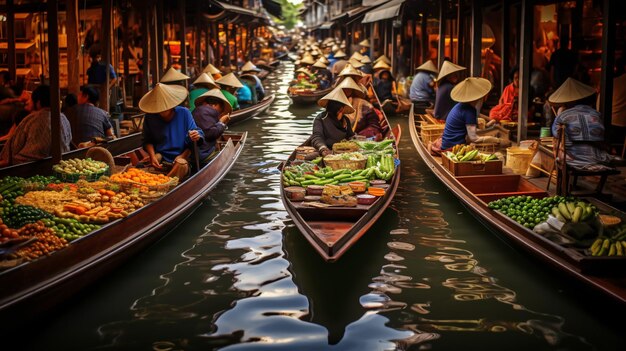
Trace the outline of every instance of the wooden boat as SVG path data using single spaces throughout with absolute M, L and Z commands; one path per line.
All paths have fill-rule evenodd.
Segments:
M 288 90 L 288 95 L 294 105 L 306 105 L 315 104 L 322 97 L 330 92 L 334 88 L 330 87 L 331 88 L 320 90 L 310 91 L 306 91 L 294 93 L 290 90 Z
M 353 245 L 361 238 L 383 213 L 393 199 L 400 181 L 400 169 L 398 166 L 384 195 L 370 205 L 358 205 L 354 207 L 337 207 L 323 208 L 309 207 L 300 202 L 294 202 L 287 198 L 283 186 L 281 186 L 281 197 L 287 211 L 299 230 L 321 256 L 327 261 L 333 262 L 337 260 Z M 402 133 L 398 125 L 393 133 L 396 145 Z M 295 150 L 290 156 L 286 163 L 296 160 Z M 308 144 L 307 140 L 303 146 Z
M 500 198 L 515 195 L 528 195 L 538 197 L 547 196 L 546 192 L 533 186 L 529 182 L 517 175 L 476 176 L 458 177 L 453 176 L 442 164 L 441 157 L 432 156 L 422 141 L 418 132 L 418 125 L 412 109 L 409 116 L 409 127 L 412 140 L 419 154 L 430 169 L 450 190 L 476 217 L 495 231 L 501 234 L 557 270 L 564 273 L 580 282 L 593 290 L 610 297 L 621 304 L 626 304 L 626 275 L 623 270 L 626 266 L 626 257 L 595 257 L 586 255 L 580 249 L 555 242 L 524 227 L 502 213 L 489 208 L 487 202 Z M 514 191 L 498 189 L 515 180 L 515 176 L 517 181 Z M 599 208 L 609 210 L 607 206 L 597 202 L 593 203 Z
M 141 250 L 159 239 L 195 208 L 229 171 L 242 151 L 246 138 L 247 132 L 223 135 L 223 141 L 217 142 L 220 150 L 217 156 L 207 165 L 159 199 L 132 213 L 127 217 L 110 223 L 72 242 L 69 246 L 46 257 L 10 268 L 0 272 L 0 318 L 18 325 L 18 320 L 27 321 L 66 300 L 121 264 Z
M 267 96 L 261 101 L 254 105 L 243 109 L 237 110 L 231 113 L 229 125 L 234 125 L 245 121 L 251 118 L 261 114 L 266 111 L 275 99 L 275 94 L 270 94 L 272 95 Z
M 276 60 L 286 61 L 287 60 L 291 61 L 291 57 L 289 55 L 289 51 L 285 52 L 276 56 Z
M 411 100 L 399 96 L 397 100 L 386 100 L 382 102 L 382 108 L 384 112 L 388 115 L 408 115 L 409 110 L 412 105 Z

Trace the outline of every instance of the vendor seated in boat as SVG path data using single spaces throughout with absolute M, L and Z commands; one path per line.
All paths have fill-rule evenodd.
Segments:
M 33 111 L 18 123 L 12 135 L 7 140 L 0 154 L 0 167 L 14 165 L 43 159 L 50 156 L 52 140 L 51 135 L 51 115 L 50 108 L 51 104 L 50 89 L 49 85 L 41 85 L 34 90 L 29 101 L 27 109 Z M 60 117 L 60 146 L 62 152 L 69 152 L 72 138 L 72 134 L 70 124 L 65 115 L 61 112 Z
M 217 80 L 221 78 L 222 78 L 222 71 L 221 71 L 213 65 L 210 62 L 203 70 L 204 73 L 208 73 L 214 79 L 212 80 Z
M 376 94 L 381 104 L 384 104 L 386 100 L 395 101 L 397 95 L 396 82 L 390 71 L 390 66 L 389 69 L 384 69 L 379 72 L 378 78 L 374 78 L 374 82 L 373 83 Z
M 455 64 L 446 60 L 442 65 L 437 80 L 437 87 L 434 110 L 434 117 L 440 121 L 445 121 L 449 113 L 455 105 L 456 103 L 451 97 L 451 92 L 458 81 L 458 72 L 465 70 L 466 68 Z
M 243 87 L 243 85 L 232 72 L 219 79 L 215 81 L 220 87 L 223 94 L 229 101 L 233 110 L 237 110 L 240 109 L 239 101 L 235 94 L 236 94 L 237 90 Z
M 582 83 L 572 78 L 568 78 L 556 91 L 549 96 L 548 101 L 552 106 L 560 106 L 552 126 L 552 135 L 557 136 L 559 124 L 564 124 L 565 141 L 567 154 L 566 161 L 568 165 L 577 168 L 596 171 L 611 168 L 609 164 L 616 158 L 604 150 L 604 123 L 600 113 L 594 107 L 596 90 L 592 87 Z
M 240 78 L 244 80 L 244 77 L 249 77 L 254 80 L 254 89 L 253 93 L 256 92 L 256 98 L 260 101 L 264 99 L 266 93 L 262 83 L 260 79 L 257 75 L 261 70 L 256 66 L 249 61 L 242 67 Z
M 219 89 L 212 89 L 202 95 L 195 100 L 196 108 L 193 112 L 193 117 L 197 126 L 203 130 L 204 134 L 204 141 L 199 147 L 200 159 L 203 164 L 208 162 L 216 150 L 215 146 L 217 141 L 222 135 L 227 128 L 227 125 L 230 120 L 230 115 L 232 108 L 229 102 Z
M 198 77 L 193 83 L 193 89 L 189 92 L 190 106 L 190 111 L 194 112 L 195 106 L 195 99 L 208 91 L 212 89 L 219 89 L 219 87 L 208 73 L 201 73 Z
M 323 90 L 329 88 L 331 84 L 332 78 L 332 74 L 327 68 L 326 64 L 318 59 L 312 67 L 314 72 L 319 89 Z
M 519 85 L 519 68 L 515 67 L 511 72 L 512 79 L 512 83 L 506 86 L 503 91 L 498 104 L 491 109 L 489 113 L 489 121 L 486 126 L 488 126 L 505 121 L 514 122 L 518 120 L 518 107 Z
M 190 77 L 184 74 L 177 70 L 172 66 L 168 70 L 163 76 L 160 81 L 160 83 L 171 85 L 178 85 L 185 86 L 186 81 L 190 78 Z
M 320 155 L 325 156 L 332 153 L 332 146 L 339 141 L 352 138 L 354 135 L 350 121 L 344 114 L 354 113 L 354 110 L 344 93 L 342 88 L 335 88 L 328 94 L 323 97 L 318 101 L 318 105 L 327 109 L 321 112 L 315 119 L 313 123 L 313 130 L 311 138 L 311 145 L 318 151 Z
M 358 84 L 350 77 L 345 77 L 337 87 L 341 88 L 348 99 L 355 112 L 349 114 L 345 114 L 349 119 L 353 130 L 356 134 L 379 141 L 381 140 L 385 131 L 386 122 L 381 124 L 382 113 L 380 113 L 380 117 L 373 105 L 366 99 L 366 90 L 364 86 Z
M 141 161 L 141 165 L 148 165 L 158 172 L 166 173 L 170 176 L 176 176 L 182 179 L 189 174 L 188 160 L 194 143 L 204 138 L 204 133 L 196 124 L 188 108 L 179 106 L 188 97 L 187 89 L 181 86 L 158 83 L 154 88 L 143 96 L 139 103 L 139 108 L 146 113 L 143 125 L 143 148 L 149 155 Z
M 410 89 L 409 97 L 417 109 L 421 110 L 417 113 L 424 113 L 424 108 L 429 108 L 435 103 L 435 76 L 439 73 L 437 68 L 431 60 L 427 60 L 425 63 L 419 66 L 411 84 Z
M 452 99 L 458 102 L 452 109 L 447 117 L 443 134 L 441 138 L 434 142 L 431 148 L 432 151 L 437 152 L 450 149 L 456 145 L 483 142 L 490 142 L 499 143 L 500 139 L 490 136 L 478 137 L 476 132 L 478 121 L 478 112 L 481 108 L 485 98 L 493 87 L 487 79 L 474 77 L 467 78 L 452 89 L 451 94 Z

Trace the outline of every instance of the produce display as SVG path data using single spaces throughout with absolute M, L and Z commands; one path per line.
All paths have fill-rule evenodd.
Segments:
M 530 196 L 514 196 L 493 201 L 488 204 L 489 208 L 500 211 L 526 228 L 532 229 L 538 224 L 546 221 L 552 212 L 553 207 L 558 207 L 560 203 L 565 203 L 568 199 L 560 196 L 548 197 L 541 199 L 534 198 Z
M 497 155 L 493 154 L 489 154 L 489 155 L 481 153 L 476 149 L 474 145 L 468 145 L 460 144 L 454 146 L 452 151 L 446 151 L 446 156 L 450 159 L 456 162 L 469 162 L 474 161 L 483 162 L 494 161 L 498 161 Z
M 57 164 L 53 166 L 53 170 L 56 176 L 62 180 L 75 181 L 79 180 L 82 177 L 91 180 L 96 180 L 107 172 L 109 168 L 107 164 L 103 162 L 93 160 L 89 158 L 85 159 L 77 159 L 62 160 Z
M 110 178 L 111 181 L 122 183 L 122 184 L 127 183 L 131 184 L 136 183 L 149 186 L 156 186 L 168 184 L 173 182 L 177 182 L 177 178 L 172 178 L 167 176 L 163 174 L 155 174 L 147 172 L 137 168 L 130 168 L 124 172 L 115 174 L 113 174 Z

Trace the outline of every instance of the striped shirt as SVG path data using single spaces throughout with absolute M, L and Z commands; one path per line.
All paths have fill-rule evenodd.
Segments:
M 107 112 L 91 104 L 79 104 L 74 107 L 79 124 L 79 143 L 89 141 L 95 137 L 106 138 L 106 132 L 113 127 L 112 126 Z

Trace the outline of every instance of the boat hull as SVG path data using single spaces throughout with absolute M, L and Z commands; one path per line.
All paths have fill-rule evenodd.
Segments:
M 315 104 L 322 97 L 330 92 L 333 89 L 331 88 L 323 90 L 317 91 L 310 93 L 300 93 L 296 94 L 288 93 L 288 95 L 294 105 L 308 105 Z
M 229 125 L 231 126 L 236 124 L 241 123 L 251 118 L 259 115 L 266 111 L 275 99 L 275 94 L 271 94 L 255 105 L 249 107 L 244 109 L 238 110 L 232 113 L 231 113 Z

